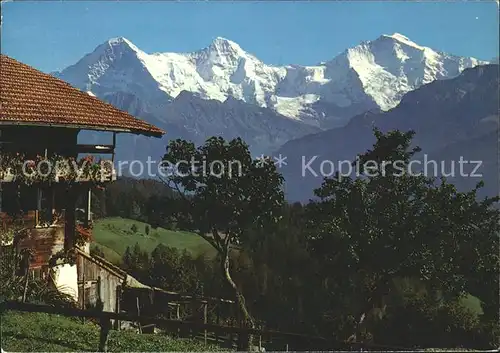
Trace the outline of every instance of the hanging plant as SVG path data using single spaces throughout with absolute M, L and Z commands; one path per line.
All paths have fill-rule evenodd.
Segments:
M 108 160 L 95 160 L 93 156 L 87 156 L 78 160 L 72 157 L 65 157 L 58 155 L 52 155 L 47 157 L 38 155 L 34 158 L 30 159 L 24 155 L 19 153 L 9 154 L 2 153 L 0 156 L 0 180 L 7 181 L 14 181 L 28 185 L 39 183 L 67 182 L 68 183 L 85 181 L 100 184 L 113 180 L 115 178 L 113 164 Z
M 51 256 L 48 263 L 49 267 L 53 267 L 59 265 L 66 264 L 75 265 L 77 257 L 74 249 L 71 249 L 65 250 L 64 249 L 59 251 Z
M 92 241 L 92 227 L 85 227 L 81 225 L 76 225 L 76 245 L 81 246 Z

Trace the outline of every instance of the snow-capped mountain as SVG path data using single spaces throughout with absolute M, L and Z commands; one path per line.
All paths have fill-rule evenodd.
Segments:
M 175 98 L 183 91 L 195 92 L 200 98 L 225 101 L 229 96 L 251 104 L 269 108 L 284 116 L 320 127 L 330 127 L 344 125 L 352 116 L 370 109 L 388 110 L 396 106 L 405 93 L 434 80 L 455 77 L 464 69 L 481 64 L 480 60 L 449 55 L 417 44 L 398 33 L 391 35 L 383 35 L 375 40 L 364 42 L 345 51 L 331 60 L 314 66 L 289 65 L 280 67 L 267 65 L 232 41 L 218 37 L 208 47 L 192 53 L 146 53 L 125 38 L 112 39 L 101 45 L 74 65 L 55 75 L 74 85 L 99 97 L 118 91 L 131 93 L 143 101 L 154 102 L 150 107 L 153 113 L 162 108 L 169 98 Z
M 457 78 L 435 81 L 406 94 L 395 108 L 385 112 L 372 113 L 367 112 L 352 118 L 347 125 L 289 141 L 273 154 L 287 157 L 287 164 L 279 170 L 285 176 L 287 197 L 294 201 L 306 201 L 313 197 L 313 189 L 320 186 L 325 176 L 331 177 L 336 170 L 346 174 L 348 170 L 342 163 L 355 160 L 356 155 L 361 154 L 372 148 L 375 138 L 372 128 L 376 127 L 385 132 L 392 130 L 408 131 L 412 130 L 417 133 L 412 141 L 414 145 L 422 148 L 422 153 L 415 155 L 421 160 L 426 153 L 428 160 L 439 165 L 437 171 L 429 168 L 428 176 L 439 176 L 445 173 L 463 191 L 472 189 L 481 179 L 485 181 L 487 187 L 481 192 L 482 196 L 498 196 L 498 149 L 500 120 L 498 114 L 499 92 L 499 66 L 490 64 L 464 70 Z M 458 170 L 460 158 L 467 161 L 482 161 L 482 165 L 476 174 L 482 174 L 481 178 L 473 177 L 471 169 L 464 172 Z M 473 168 L 474 164 L 470 162 L 466 168 Z
M 222 136 L 227 139 L 241 136 L 248 143 L 253 154 L 271 153 L 289 140 L 326 129 L 345 125 L 352 117 L 368 111 L 375 113 L 391 109 L 399 103 L 404 94 L 432 81 L 455 77 L 466 68 L 484 63 L 476 59 L 453 56 L 417 44 L 400 34 L 381 36 L 374 40 L 364 42 L 345 51 L 331 60 L 314 66 L 291 65 L 278 67 L 266 64 L 230 40 L 218 37 L 207 47 L 191 53 L 146 53 L 123 37 L 108 40 L 70 67 L 53 74 L 76 87 L 154 124 L 166 130 L 168 135 L 160 140 L 123 136 L 117 154 L 131 158 L 160 157 L 169 139 L 182 138 L 199 143 L 212 136 Z M 96 139 L 91 133 L 88 138 Z

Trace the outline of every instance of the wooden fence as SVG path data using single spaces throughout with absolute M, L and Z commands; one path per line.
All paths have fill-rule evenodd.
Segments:
M 379 346 L 351 343 L 340 342 L 322 337 L 301 334 L 227 326 L 212 324 L 155 318 L 126 313 L 120 313 L 101 311 L 97 309 L 85 310 L 74 308 L 67 308 L 27 303 L 9 301 L 0 303 L 0 315 L 8 310 L 54 314 L 71 317 L 90 318 L 98 319 L 101 328 L 98 352 L 107 352 L 108 334 L 112 327 L 112 320 L 136 322 L 142 325 L 154 324 L 167 329 L 171 332 L 189 332 L 192 337 L 204 337 L 206 343 L 208 337 L 225 337 L 236 338 L 238 351 L 248 351 L 248 336 L 252 335 L 257 338 L 259 345 L 263 342 L 271 343 L 273 350 L 310 351 L 355 350 L 390 350 L 407 351 L 412 350 L 407 348 Z

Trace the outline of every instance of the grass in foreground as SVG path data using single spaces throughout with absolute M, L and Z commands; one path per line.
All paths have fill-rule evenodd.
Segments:
M 102 219 L 95 222 L 93 232 L 94 241 L 93 245 L 100 247 L 106 257 L 110 262 L 119 263 L 127 247 L 133 248 L 137 242 L 141 249 L 150 252 L 159 244 L 183 250 L 186 249 L 194 256 L 200 255 L 204 254 L 211 257 L 215 255 L 215 249 L 207 242 L 197 235 L 189 232 L 167 230 L 162 228 L 150 229 L 149 235 L 146 235 L 145 229 L 146 225 L 145 223 L 123 218 L 116 217 Z M 132 232 L 131 228 L 134 223 L 138 229 L 136 233 Z
M 99 327 L 89 322 L 83 324 L 79 319 L 39 313 L 6 312 L 1 318 L 1 346 L 4 351 L 11 352 L 72 352 L 77 351 L 94 352 L 98 350 L 99 338 Z M 139 334 L 128 331 L 117 331 L 111 330 L 109 336 L 108 351 L 113 352 L 133 351 L 138 352 L 159 352 L 174 351 L 179 352 L 224 351 L 217 346 L 211 345 L 205 346 L 202 342 L 188 339 L 179 339 L 159 334 Z

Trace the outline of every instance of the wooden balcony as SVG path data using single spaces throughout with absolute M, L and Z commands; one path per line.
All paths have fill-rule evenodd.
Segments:
M 89 182 L 98 182 L 103 183 L 116 181 L 117 177 L 116 169 L 114 167 L 112 160 L 103 160 L 101 165 L 102 170 L 101 175 L 96 178 L 80 173 L 74 181 L 82 183 Z M 59 165 L 54 166 L 55 170 L 51 173 L 54 177 L 50 180 L 46 180 L 53 182 L 63 182 L 67 180 L 68 176 L 74 173 L 75 169 L 74 165 L 68 164 L 69 165 L 65 168 Z M 5 182 L 14 182 L 16 179 L 16 177 L 10 168 L 4 172 L 0 172 L 0 183 Z

